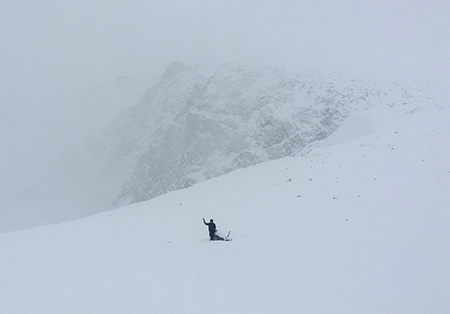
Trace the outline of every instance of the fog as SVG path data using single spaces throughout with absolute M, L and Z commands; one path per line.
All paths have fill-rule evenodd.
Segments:
M 204 0 L 180 1 L 94 1 L 80 0 L 71 2 L 45 1 L 3 0 L 0 5 L 0 148 L 0 231 L 67 219 L 92 212 L 88 207 L 84 210 L 55 190 L 55 184 L 65 181 L 62 175 L 54 172 L 64 152 L 75 147 L 89 134 L 99 132 L 113 119 L 134 102 L 136 98 L 173 61 L 196 64 L 232 62 L 274 66 L 306 66 L 365 78 L 429 82 L 433 84 L 450 85 L 450 21 L 450 2 L 444 0 L 424 1 L 417 0 L 377 1 L 298 1 L 288 0 L 266 1 L 226 1 Z M 138 82 L 129 103 L 112 103 L 107 96 L 98 103 L 83 100 L 88 91 L 114 82 L 124 76 L 135 78 Z M 73 189 L 67 181 L 66 191 L 69 195 Z

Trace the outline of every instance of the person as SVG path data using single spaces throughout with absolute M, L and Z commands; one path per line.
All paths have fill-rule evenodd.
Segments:
M 203 218 L 203 223 L 208 226 L 208 228 L 210 239 L 211 241 L 216 240 L 224 240 L 223 238 L 217 235 L 216 234 L 217 231 L 216 226 L 213 220 L 214 219 L 210 219 L 210 221 L 208 224 L 205 220 L 205 218 Z

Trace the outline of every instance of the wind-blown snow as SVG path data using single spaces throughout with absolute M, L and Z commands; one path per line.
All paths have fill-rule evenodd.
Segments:
M 307 147 L 297 157 L 288 157 L 242 169 L 154 199 L 73 222 L 47 226 L 0 235 L 0 312 L 13 314 L 94 313 L 305 313 L 380 314 L 445 313 L 449 311 L 450 279 L 450 215 L 448 210 L 450 185 L 450 141 L 450 104 L 435 102 L 435 107 L 428 104 L 413 106 L 376 107 L 347 119 L 340 129 L 330 137 Z M 214 218 L 222 235 L 232 229 L 233 242 L 209 242 L 206 226 L 202 224 L 201 217 Z

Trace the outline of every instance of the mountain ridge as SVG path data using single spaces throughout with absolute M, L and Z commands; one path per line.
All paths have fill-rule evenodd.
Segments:
M 216 68 L 186 65 L 175 63 L 168 67 L 157 82 L 148 89 L 138 104 L 131 107 L 107 128 L 103 135 L 95 140 L 94 146 L 103 147 L 102 159 L 109 160 L 105 172 L 117 174 L 114 181 L 116 193 L 113 208 L 150 199 L 173 190 L 185 188 L 199 182 L 242 168 L 270 160 L 298 154 L 309 144 L 330 136 L 349 116 L 375 106 L 402 106 L 423 101 L 424 96 L 414 90 L 410 90 L 395 82 L 382 84 L 378 82 L 349 79 L 335 74 L 325 75 L 318 71 L 297 68 L 287 69 L 245 66 L 234 64 L 224 64 Z

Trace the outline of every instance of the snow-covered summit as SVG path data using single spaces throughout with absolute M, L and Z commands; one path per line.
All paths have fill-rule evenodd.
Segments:
M 101 157 L 109 160 L 120 173 L 118 184 L 126 181 L 114 204 L 115 207 L 146 200 L 170 191 L 190 186 L 198 182 L 224 174 L 234 170 L 267 161 L 297 154 L 308 144 L 325 138 L 331 134 L 351 115 L 374 106 L 395 106 L 404 105 L 417 100 L 411 91 L 395 83 L 383 84 L 344 78 L 337 75 L 324 75 L 316 71 L 300 69 L 255 68 L 227 63 L 217 68 L 205 68 L 174 63 L 165 72 L 157 83 L 148 90 L 140 102 L 128 110 L 106 130 L 98 145 L 104 147 L 106 154 Z

